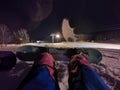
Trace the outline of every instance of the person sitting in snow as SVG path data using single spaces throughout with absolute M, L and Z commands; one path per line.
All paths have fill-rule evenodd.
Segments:
M 69 55 L 70 61 L 68 65 L 69 71 L 69 76 L 68 80 L 69 86 L 69 90 L 110 90 L 109 88 L 98 74 L 92 69 L 90 64 L 86 57 L 81 53 L 83 52 L 79 53 L 78 52 L 77 54 L 76 49 L 72 50 L 69 50 Z
M 107 86 L 98 74 L 91 68 L 90 64 L 87 59 L 84 55 L 80 53 L 76 53 L 76 50 L 78 49 L 73 49 L 73 51 L 68 53 L 68 57 L 70 58 L 70 61 L 68 65 L 69 73 L 69 77 L 68 81 L 69 85 L 69 90 L 110 90 L 108 86 Z M 58 83 L 56 70 L 55 67 L 55 61 L 53 57 L 50 53 L 45 52 L 45 53 L 40 54 L 42 55 L 40 59 L 34 62 L 34 64 L 30 72 L 29 73 L 17 89 L 18 90 L 60 90 Z
M 31 70 L 25 78 L 21 83 L 17 89 L 18 90 L 60 90 L 59 87 L 58 83 L 56 70 L 55 67 L 55 61 L 52 55 L 46 52 L 41 54 L 42 55 L 40 59 L 34 62 L 33 67 L 32 66 Z

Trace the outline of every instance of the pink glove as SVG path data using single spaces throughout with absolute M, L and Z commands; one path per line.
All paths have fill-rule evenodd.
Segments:
M 41 59 L 37 62 L 39 66 L 40 65 L 47 65 L 47 67 L 52 78 L 55 80 L 54 73 L 54 69 L 55 61 L 52 55 L 46 52 L 46 53 L 41 54 L 43 55 Z M 49 66 L 50 66 L 50 67 L 49 68 Z
M 87 59 L 81 54 L 78 54 L 74 55 L 70 61 L 69 65 L 70 71 L 71 73 L 75 73 L 77 70 L 78 64 L 83 64 L 90 67 L 90 65 Z

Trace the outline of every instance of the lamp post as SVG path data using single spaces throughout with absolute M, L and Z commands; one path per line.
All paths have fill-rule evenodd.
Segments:
M 55 41 L 55 34 L 53 33 L 49 35 L 52 37 L 52 43 L 56 42 Z
M 53 33 L 49 35 L 52 37 L 52 43 L 55 43 L 55 38 L 57 42 L 58 42 L 59 37 L 60 39 L 60 34 Z
M 60 38 L 60 35 L 58 34 L 56 34 L 56 38 L 58 43 L 58 39 Z

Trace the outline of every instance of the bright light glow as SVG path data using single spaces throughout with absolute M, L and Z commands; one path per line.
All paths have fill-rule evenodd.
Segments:
M 60 38 L 60 35 L 58 34 L 56 34 L 56 38 Z

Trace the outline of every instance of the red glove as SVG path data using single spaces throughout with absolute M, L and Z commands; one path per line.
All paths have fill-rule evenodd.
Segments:
M 87 66 L 91 66 L 90 65 L 87 59 L 81 54 L 76 54 L 78 55 L 74 55 L 71 60 L 70 62 L 73 62 L 77 60 L 80 60 L 80 64 L 83 64 Z
M 52 78 L 55 80 L 54 73 L 54 69 L 53 69 L 55 65 L 55 61 L 52 55 L 46 52 L 46 53 L 41 54 L 43 55 L 41 59 L 37 62 L 39 66 L 40 65 L 47 65 L 47 67 Z M 49 68 L 49 66 L 50 66 L 50 67 Z
M 90 65 L 87 59 L 81 54 L 78 54 L 74 55 L 70 61 L 69 65 L 70 71 L 71 73 L 75 73 L 77 70 L 78 64 L 83 64 L 90 67 Z

